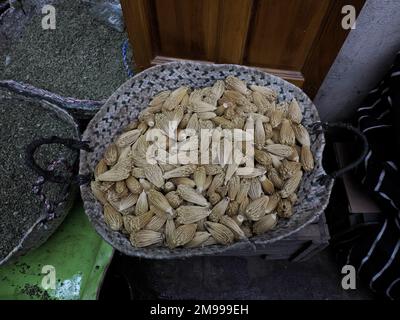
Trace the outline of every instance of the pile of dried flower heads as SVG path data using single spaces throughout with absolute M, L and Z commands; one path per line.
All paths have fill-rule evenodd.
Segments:
M 103 206 L 105 223 L 113 230 L 126 234 L 134 247 L 160 246 L 192 248 L 216 244 L 227 245 L 235 241 L 264 233 L 275 227 L 278 218 L 287 219 L 293 215 L 293 206 L 297 199 L 296 191 L 301 182 L 303 171 L 313 171 L 314 161 L 310 146 L 310 137 L 302 123 L 302 112 L 296 100 L 278 103 L 276 92 L 269 88 L 255 85 L 248 85 L 236 77 L 228 76 L 225 81 L 217 80 L 213 86 L 194 90 L 184 87 L 158 93 L 140 114 L 137 120 L 128 125 L 107 149 L 95 169 L 95 179 L 91 185 L 93 194 Z

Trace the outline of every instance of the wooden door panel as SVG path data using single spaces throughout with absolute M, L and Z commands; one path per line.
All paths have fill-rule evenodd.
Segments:
M 217 51 L 217 56 L 215 57 L 215 61 L 221 63 L 227 63 L 242 64 L 245 52 L 250 23 L 253 13 L 253 0 L 232 1 L 230 0 L 219 0 L 218 20 Z
M 250 29 L 247 50 L 246 64 L 278 69 L 289 70 L 301 70 L 311 46 L 317 34 L 328 7 L 330 1 L 300 0 L 261 0 L 255 1 L 255 13 L 254 22 Z
M 147 0 L 122 0 L 121 5 L 123 10 L 124 18 L 129 38 L 130 41 L 134 50 L 134 60 L 137 71 L 143 70 L 147 68 L 151 65 L 151 60 L 155 53 L 157 45 L 155 41 L 156 39 L 153 25 L 155 22 L 152 18 L 151 11 Z
M 218 1 L 212 0 L 205 0 L 201 1 L 195 0 L 155 0 L 156 15 L 159 38 L 159 55 L 172 57 L 189 58 L 199 60 L 205 60 L 212 59 L 215 55 L 215 44 L 217 25 Z
M 302 89 L 311 97 L 313 97 L 317 94 L 318 90 L 335 59 L 347 36 L 349 31 L 342 28 L 341 23 L 343 16 L 341 9 L 346 5 L 352 5 L 356 8 L 356 13 L 359 14 L 366 0 L 336 0 L 331 2 L 328 10 L 329 14 L 325 17 L 324 22 L 314 43 L 308 54 L 307 59 L 303 67 L 302 71 L 305 76 L 305 81 Z
M 355 5 L 358 14 L 366 0 L 121 0 L 124 15 L 130 40 L 133 46 L 135 63 L 139 71 L 156 64 L 182 59 L 213 62 L 242 64 L 256 67 L 281 77 L 303 88 L 311 97 L 315 95 L 324 78 L 346 38 L 348 31 L 341 28 L 342 15 L 341 10 L 344 5 Z

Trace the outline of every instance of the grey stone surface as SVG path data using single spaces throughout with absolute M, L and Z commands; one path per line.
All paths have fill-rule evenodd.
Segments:
M 314 100 L 314 102 L 318 109 L 322 120 L 329 121 L 341 120 L 350 117 L 366 95 L 381 79 L 392 63 L 395 55 L 400 49 L 400 0 L 367 0 L 357 20 L 355 29 L 351 31 Z
M 133 259 L 136 261 L 130 266 L 135 270 L 133 278 L 134 290 L 142 294 L 136 298 L 185 299 L 238 299 L 265 300 L 269 299 L 280 300 L 294 299 L 299 300 L 363 300 L 372 298 L 370 292 L 357 283 L 357 290 L 342 290 L 341 283 L 342 276 L 338 267 L 329 250 L 325 250 L 305 262 L 268 261 L 256 256 L 247 258 L 231 257 L 199 257 L 182 260 L 151 260 Z

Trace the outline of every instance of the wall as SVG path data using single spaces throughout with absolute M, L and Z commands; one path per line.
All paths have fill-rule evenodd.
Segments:
M 392 63 L 395 55 L 400 49 L 400 0 L 367 0 L 357 20 L 355 29 L 351 31 L 315 98 L 314 102 L 318 109 L 322 120 L 329 121 L 348 119 L 354 112 L 368 92 L 379 82 Z

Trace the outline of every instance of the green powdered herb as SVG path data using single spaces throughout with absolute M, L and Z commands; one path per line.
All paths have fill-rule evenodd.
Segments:
M 64 1 L 52 3 L 56 10 L 56 30 L 43 30 L 41 22 L 44 15 L 39 12 L 25 27 L 19 39 L 14 40 L 11 47 L 0 53 L 0 78 L 5 79 L 19 81 L 66 96 L 82 99 L 101 100 L 107 98 L 123 83 L 127 80 L 127 74 L 124 68 L 121 49 L 122 44 L 127 37 L 126 33 L 120 33 L 94 19 L 89 10 L 89 5 L 80 1 Z M 6 66 L 5 60 L 9 61 Z
M 7 256 L 12 249 L 17 246 L 27 231 L 43 214 L 43 204 L 32 191 L 32 186 L 39 176 L 34 172 L 25 164 L 25 148 L 32 140 L 55 135 L 66 138 L 73 138 L 75 133 L 73 126 L 57 117 L 53 111 L 47 110 L 37 103 L 16 98 L 6 99 L 10 95 L 0 91 L 0 201 L 1 205 L 0 216 L 0 261 Z M 76 161 L 78 155 L 76 151 L 72 151 L 66 147 L 52 144 L 40 147 L 35 154 L 35 159 L 44 169 L 55 160 L 63 156 L 70 165 Z M 56 203 L 62 199 L 62 186 L 58 184 L 45 182 L 43 190 L 48 199 Z M 68 174 L 61 166 L 59 173 Z

